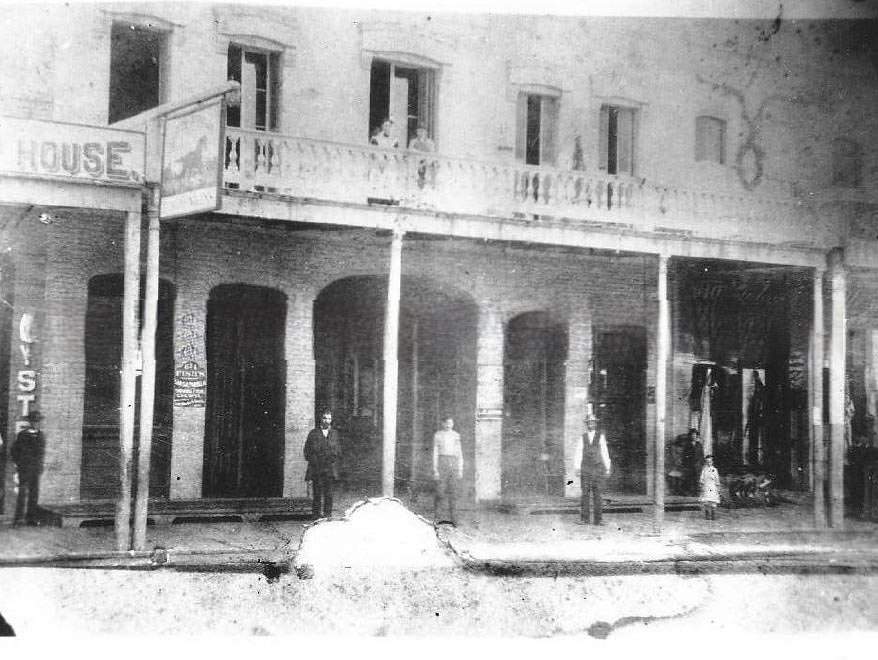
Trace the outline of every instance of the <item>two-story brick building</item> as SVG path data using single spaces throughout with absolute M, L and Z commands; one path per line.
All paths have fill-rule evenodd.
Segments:
M 845 442 L 874 442 L 878 369 L 878 237 L 874 107 L 878 107 L 873 21 L 583 18 L 410 13 L 270 7 L 115 3 L 31 8 L 4 19 L 4 50 L 23 65 L 4 73 L 0 115 L 144 129 L 162 122 L 151 110 L 234 80 L 241 92 L 224 103 L 221 132 L 176 136 L 192 140 L 190 151 L 165 162 L 165 183 L 219 153 L 219 194 L 207 209 L 161 221 L 151 496 L 181 499 L 304 495 L 302 444 L 319 408 L 331 407 L 343 432 L 348 486 L 368 492 L 402 486 L 423 473 L 439 416 L 453 413 L 464 440 L 466 486 L 476 499 L 577 493 L 574 450 L 586 409 L 593 405 L 607 431 L 614 463 L 613 490 L 662 497 L 667 447 L 691 426 L 701 429 L 722 470 L 761 463 L 788 486 L 807 490 L 832 481 L 830 520 L 839 523 Z M 41 351 L 37 378 L 47 444 L 42 500 L 61 503 L 117 496 L 124 225 L 100 214 L 61 213 L 53 223 L 15 222 L 1 192 L 6 240 L 2 353 L 10 430 L 20 412 L 14 393 L 22 358 L 12 332 L 24 313 L 36 313 Z M 408 147 L 423 127 L 433 150 Z M 46 38 L 35 42 L 21 25 L 39 23 Z M 160 171 L 161 148 L 151 145 L 148 156 Z M 388 137 L 370 140 L 389 117 Z

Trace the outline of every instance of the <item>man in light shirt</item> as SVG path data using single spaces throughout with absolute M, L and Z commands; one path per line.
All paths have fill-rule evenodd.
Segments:
M 441 500 L 448 500 L 449 522 L 455 525 L 455 503 L 457 486 L 463 475 L 463 460 L 460 436 L 457 432 L 453 430 L 454 424 L 453 417 L 444 418 L 442 428 L 434 434 L 433 457 L 433 477 L 436 482 L 436 486 L 434 506 L 434 517 L 438 518 L 439 509 Z
M 591 511 L 591 521 L 596 525 L 602 525 L 602 495 L 605 479 L 610 474 L 611 464 L 605 436 L 603 432 L 597 433 L 597 419 L 591 412 L 586 419 L 587 430 L 581 437 L 577 455 L 581 457 L 579 472 L 581 483 L 581 516 L 579 524 L 589 524 Z M 589 499 L 593 499 L 592 506 L 589 506 Z

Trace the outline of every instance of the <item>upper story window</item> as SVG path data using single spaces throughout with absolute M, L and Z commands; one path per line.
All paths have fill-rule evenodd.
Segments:
M 241 86 L 240 103 L 227 107 L 227 126 L 261 130 L 276 130 L 278 126 L 278 112 L 280 96 L 280 53 L 247 47 L 231 43 L 228 48 L 227 79 L 239 82 Z
M 419 125 L 426 129 L 428 138 L 435 139 L 436 70 L 431 68 L 405 65 L 378 59 L 372 59 L 370 78 L 369 140 L 381 146 L 406 148 L 416 137 Z M 389 118 L 392 123 L 388 127 L 384 124 Z
M 724 165 L 726 161 L 725 147 L 726 135 L 726 121 L 710 116 L 698 116 L 695 122 L 695 161 L 709 161 Z
M 108 123 L 112 124 L 152 108 L 163 102 L 166 82 L 167 36 L 165 32 L 151 29 L 127 22 L 113 22 L 111 31 L 110 74 Z
M 838 138 L 833 141 L 832 164 L 832 184 L 847 187 L 859 187 L 861 183 L 862 161 L 862 150 L 860 145 L 855 141 L 845 138 Z
M 553 165 L 555 161 L 555 146 L 557 138 L 557 127 L 558 99 L 551 96 L 519 92 L 517 99 L 516 157 L 531 165 Z
M 634 108 L 606 104 L 601 106 L 600 114 L 599 159 L 599 168 L 610 174 L 627 174 L 631 176 L 634 172 L 636 112 Z

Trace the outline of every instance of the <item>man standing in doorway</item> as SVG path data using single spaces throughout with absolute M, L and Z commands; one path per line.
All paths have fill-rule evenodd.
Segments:
M 306 481 L 311 481 L 313 498 L 312 511 L 314 519 L 331 516 L 333 503 L 333 491 L 335 482 L 338 478 L 338 462 L 340 458 L 340 447 L 337 431 L 332 428 L 332 414 L 330 410 L 324 410 L 321 416 L 320 425 L 309 432 L 304 447 L 304 456 L 308 464 L 306 475 Z
M 434 434 L 433 459 L 433 477 L 436 483 L 434 506 L 434 517 L 438 519 L 441 500 L 446 500 L 449 513 L 449 522 L 454 526 L 455 520 L 456 493 L 458 482 L 463 478 L 463 460 L 460 435 L 453 430 L 454 424 L 453 418 L 449 416 L 443 419 L 442 428 Z
M 581 516 L 579 524 L 588 524 L 590 520 L 590 510 L 593 524 L 602 525 L 602 491 L 604 487 L 605 478 L 611 473 L 611 463 L 604 432 L 597 433 L 597 419 L 592 412 L 586 416 L 586 431 L 581 437 L 581 445 L 578 453 L 581 457 L 580 469 L 581 493 Z M 589 507 L 589 499 L 594 500 Z
M 23 524 L 34 525 L 39 525 L 39 510 L 38 506 L 39 490 L 39 481 L 43 466 L 44 447 L 42 434 L 37 426 L 41 418 L 40 412 L 32 411 L 25 419 L 26 425 L 17 435 L 10 452 L 17 469 L 19 485 L 17 502 L 14 519 L 14 526 L 19 526 Z

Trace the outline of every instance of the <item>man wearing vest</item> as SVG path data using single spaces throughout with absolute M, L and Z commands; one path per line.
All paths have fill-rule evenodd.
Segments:
M 602 503 L 601 499 L 605 478 L 610 474 L 611 464 L 604 432 L 597 433 L 597 418 L 590 412 L 586 419 L 586 431 L 581 438 L 578 454 L 581 458 L 579 471 L 581 484 L 581 518 L 578 524 L 586 524 L 590 522 L 589 510 L 591 510 L 593 524 L 602 525 Z M 589 499 L 593 500 L 591 508 L 589 504 Z

